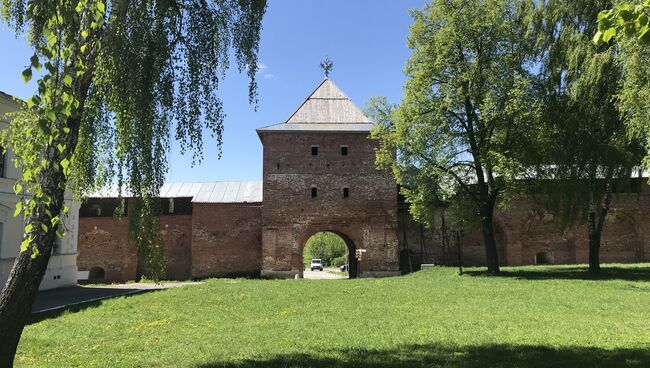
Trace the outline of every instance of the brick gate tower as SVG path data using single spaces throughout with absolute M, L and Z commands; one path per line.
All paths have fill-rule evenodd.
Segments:
M 262 265 L 261 276 L 272 277 L 293 277 L 303 273 L 303 247 L 310 236 L 321 231 L 330 231 L 344 238 L 350 252 L 350 277 L 390 276 L 399 274 L 399 259 L 397 229 L 397 185 L 391 173 L 376 170 L 374 151 L 378 143 L 368 138 L 372 123 L 333 82 L 326 77 L 294 113 L 283 123 L 256 130 L 263 145 Z M 357 260 L 355 254 L 361 254 Z

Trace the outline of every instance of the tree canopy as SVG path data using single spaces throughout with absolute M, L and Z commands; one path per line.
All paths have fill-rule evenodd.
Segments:
M 25 239 L 0 299 L 0 338 L 4 339 L 0 351 L 0 365 L 10 365 L 20 335 L 39 284 L 46 270 L 61 214 L 65 212 L 62 194 L 71 189 L 78 198 L 106 185 L 117 185 L 124 194 L 139 199 L 129 212 L 129 220 L 137 230 L 131 233 L 146 262 L 143 270 L 155 278 L 160 275 L 161 251 L 156 242 L 158 231 L 155 200 L 168 168 L 167 156 L 172 137 L 198 161 L 202 155 L 203 128 L 207 128 L 217 145 L 221 145 L 224 114 L 216 91 L 232 56 L 239 70 L 249 76 L 249 101 L 256 102 L 257 55 L 262 20 L 266 7 L 266 0 L 190 0 L 179 2 L 173 0 L 151 1 L 58 0 L 50 1 L 1 0 L 1 18 L 17 33 L 26 32 L 34 53 L 22 75 L 26 82 L 43 67 L 37 93 L 26 101 L 24 111 L 14 116 L 9 129 L 3 136 L 16 154 L 15 162 L 23 174 L 13 190 L 24 198 L 17 206 L 16 215 L 23 214 L 26 220 Z
M 413 212 L 423 220 L 429 216 L 425 207 L 461 194 L 470 200 L 475 214 L 482 224 L 488 269 L 493 272 L 498 271 L 498 261 L 492 224 L 494 207 L 498 196 L 508 195 L 517 176 L 523 173 L 520 158 L 528 146 L 528 137 L 535 129 L 534 123 L 539 110 L 535 98 L 531 68 L 534 41 L 530 34 L 534 2 L 503 0 L 475 1 L 450 0 L 433 2 L 420 11 L 413 11 L 414 20 L 408 43 L 413 52 L 405 70 L 407 77 L 404 98 L 396 109 L 380 98 L 369 102 L 369 114 L 379 123 L 372 135 L 382 142 L 377 158 L 379 166 L 391 167 Z
M 646 45 L 650 45 L 650 1 L 646 0 L 635 4 L 628 2 L 624 2 L 610 9 L 601 11 L 597 16 L 598 30 L 595 34 L 593 39 L 596 44 L 600 44 L 604 42 L 608 42 L 617 35 L 627 38 L 634 38 Z
M 561 0 L 551 0 L 540 5 L 539 54 L 541 66 L 540 81 L 540 99 L 543 109 L 542 127 L 537 144 L 539 155 L 537 164 L 539 179 L 549 179 L 542 182 L 554 208 L 564 223 L 572 223 L 578 220 L 586 220 L 589 235 L 590 271 L 599 271 L 599 259 L 600 239 L 614 188 L 617 184 L 628 185 L 634 170 L 639 166 L 642 150 L 638 140 L 630 139 L 626 129 L 627 117 L 618 113 L 617 98 L 623 76 L 623 69 L 617 59 L 618 48 L 611 44 L 596 45 L 591 41 L 597 25 L 593 20 L 604 7 L 608 6 L 607 1 L 595 4 L 591 1 Z
M 617 97 L 617 105 L 620 115 L 626 117 L 628 133 L 638 139 L 646 145 L 646 152 L 650 152 L 650 46 L 650 1 L 636 3 L 626 2 L 598 14 L 598 31 L 594 37 L 594 42 L 599 45 L 606 42 L 613 43 L 618 48 L 617 59 L 623 67 L 623 77 Z M 646 168 L 650 167 L 650 155 L 646 155 L 643 164 Z
M 10 134 L 19 137 L 32 136 L 37 139 L 9 139 L 24 174 L 21 181 L 31 192 L 39 193 L 37 177 L 40 167 L 37 158 L 56 131 L 57 120 L 80 114 L 77 143 L 66 163 L 71 179 L 66 187 L 73 189 L 78 198 L 107 185 L 116 185 L 126 193 L 144 200 L 130 215 L 136 226 L 147 228 L 148 212 L 154 211 L 152 198 L 157 194 L 167 172 L 171 133 L 183 151 L 191 151 L 195 161 L 200 160 L 203 146 L 203 127 L 207 129 L 221 147 L 224 115 L 221 102 L 215 93 L 229 63 L 229 56 L 233 49 L 238 68 L 250 76 L 249 100 L 256 102 L 256 57 L 262 16 L 265 9 L 265 1 L 176 2 L 118 1 L 106 3 L 88 0 L 26 3 L 22 0 L 4 0 L 2 9 L 5 20 L 18 32 L 28 27 L 30 41 L 35 50 L 31 63 L 23 73 L 24 80 L 30 80 L 33 70 L 45 65 L 46 73 L 38 82 L 39 92 L 27 101 L 29 111 L 38 113 L 38 128 L 21 119 L 11 126 Z M 138 233 L 135 240 L 140 243 L 151 241 L 152 234 Z M 83 82 L 88 92 L 82 96 L 74 93 Z

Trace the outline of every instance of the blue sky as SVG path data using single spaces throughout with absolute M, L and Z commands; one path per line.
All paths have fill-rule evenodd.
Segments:
M 318 65 L 326 55 L 335 63 L 330 77 L 356 104 L 363 108 L 366 101 L 376 95 L 383 95 L 396 102 L 400 100 L 404 81 L 403 68 L 410 54 L 406 44 L 411 18 L 407 10 L 423 7 L 425 0 L 270 0 L 263 24 L 259 56 L 259 61 L 263 66 L 259 74 L 259 102 L 257 112 L 248 103 L 247 79 L 234 69 L 228 72 L 220 87 L 219 94 L 223 101 L 226 114 L 222 159 L 218 160 L 216 143 L 206 135 L 203 162 L 191 168 L 191 156 L 181 156 L 177 147 L 173 146 L 170 155 L 170 170 L 167 176 L 168 181 L 260 180 L 262 175 L 262 146 L 255 132 L 255 128 L 282 122 L 293 112 L 322 79 L 323 75 Z M 23 38 L 17 38 L 3 25 L 0 31 L 0 91 L 25 99 L 35 91 L 34 83 L 24 85 L 19 74 L 28 63 L 31 53 Z

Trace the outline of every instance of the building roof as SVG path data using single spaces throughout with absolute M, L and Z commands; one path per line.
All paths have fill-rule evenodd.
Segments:
M 219 182 L 189 182 L 167 183 L 162 186 L 160 190 L 159 198 L 192 198 L 193 203 L 262 203 L 262 181 L 221 181 Z M 115 198 L 119 196 L 117 188 L 108 188 L 92 194 L 88 197 L 95 198 Z M 131 193 L 127 190 L 121 194 L 125 197 L 130 197 Z
M 372 123 L 356 124 L 339 124 L 317 123 L 281 123 L 261 128 L 256 131 L 261 132 L 273 131 L 292 132 L 297 131 L 304 132 L 368 132 L 372 129 L 373 125 Z
M 195 196 L 193 196 L 193 203 L 262 203 L 262 181 L 226 181 L 224 182 L 215 182 L 203 183 Z
M 258 133 L 269 131 L 308 132 L 369 132 L 372 128 L 373 124 L 364 114 L 362 110 L 358 107 L 330 79 L 325 78 L 298 108 L 285 122 L 257 129 Z

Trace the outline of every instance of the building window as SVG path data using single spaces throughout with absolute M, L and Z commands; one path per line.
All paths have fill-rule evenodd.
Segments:
M 317 196 L 317 191 L 318 193 L 317 187 L 311 187 L 311 196 L 312 198 L 316 198 Z
M 349 189 L 348 187 L 344 187 L 342 192 L 343 198 L 348 198 L 349 196 Z
M 92 207 L 92 211 L 96 213 L 94 214 L 99 217 L 102 216 L 102 209 L 100 205 L 98 204 L 94 204 Z
M 61 250 L 62 238 L 60 238 L 57 233 L 55 236 L 54 242 L 52 248 L 52 255 L 57 255 L 61 254 Z M 57 226 L 57 229 L 58 233 L 64 234 L 64 229 L 60 222 Z
M 348 146 L 341 146 L 341 155 L 343 156 L 347 156 L 348 154 Z
M 5 148 L 1 146 L 0 147 L 0 177 L 5 178 L 6 176 L 6 159 Z
M 311 146 L 311 152 L 312 156 L 317 156 L 318 154 L 318 146 Z
M 169 201 L 169 214 L 173 214 L 174 212 L 174 198 L 170 198 Z
M 57 236 L 55 236 L 55 238 L 52 249 L 52 255 L 57 255 L 61 253 L 61 238 L 60 238 Z

